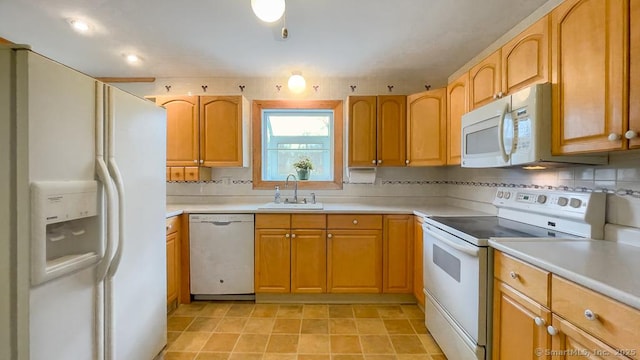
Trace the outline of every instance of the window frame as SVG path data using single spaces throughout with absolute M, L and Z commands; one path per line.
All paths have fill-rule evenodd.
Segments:
M 333 170 L 334 176 L 333 181 L 298 181 L 298 188 L 319 190 L 328 189 L 343 189 L 343 155 L 344 151 L 343 138 L 344 127 L 343 126 L 343 102 L 340 100 L 254 100 L 252 103 L 252 144 L 253 148 L 252 157 L 252 181 L 253 189 L 267 189 L 272 190 L 278 184 L 282 190 L 285 180 L 279 181 L 262 180 L 262 126 L 263 110 L 291 109 L 306 110 L 318 109 L 333 110 L 333 145 L 334 149 L 333 160 Z

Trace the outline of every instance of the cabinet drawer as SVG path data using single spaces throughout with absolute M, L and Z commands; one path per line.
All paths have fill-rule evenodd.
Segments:
M 184 167 L 171 167 L 171 171 L 170 178 L 171 181 L 184 181 Z
M 169 235 L 178 232 L 180 229 L 180 216 L 172 216 L 174 217 L 167 218 L 166 221 L 166 234 Z
M 291 218 L 290 214 L 255 214 L 255 228 L 257 229 L 261 228 L 270 229 L 289 229 L 291 224 Z
M 198 181 L 199 179 L 199 168 L 197 167 L 185 167 L 184 170 L 184 180 L 187 181 Z
M 326 229 L 326 215 L 322 214 L 291 214 L 291 227 L 294 229 Z
M 345 214 L 341 214 L 339 215 L 327 215 L 327 228 L 334 229 L 382 229 L 382 215 Z
M 549 289 L 550 273 L 502 253 L 496 250 L 494 262 L 494 276 L 498 279 L 543 305 L 549 308 Z
M 617 349 L 633 349 L 639 352 L 640 336 L 637 331 L 640 327 L 640 310 L 634 309 L 598 293 L 557 276 L 553 274 L 551 285 L 552 292 L 551 301 L 551 309 L 555 313 Z M 631 358 L 638 359 L 639 353 L 634 354 L 628 354 Z M 594 316 L 588 316 L 588 311 Z

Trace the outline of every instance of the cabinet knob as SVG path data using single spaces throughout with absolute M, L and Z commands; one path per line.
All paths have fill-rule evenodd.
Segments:
M 202 158 L 200 161 L 200 164 L 203 164 L 204 162 L 204 161 Z
M 193 162 L 197 164 L 198 162 L 198 160 L 194 160 Z
M 296 238 L 296 234 L 292 234 L 291 236 L 292 238 Z
M 620 140 L 620 135 L 615 133 L 610 133 L 608 136 L 608 140 L 611 141 L 615 141 Z
M 597 319 L 598 317 L 598 315 L 591 310 L 589 309 L 587 309 L 584 311 L 584 315 L 587 320 L 593 321 Z
M 291 235 L 287 233 L 286 235 L 285 233 L 285 238 L 289 238 L 290 236 Z
M 497 99 L 498 96 L 496 95 L 498 94 L 494 94 L 493 97 L 493 99 Z
M 554 336 L 558 334 L 558 330 L 552 326 L 550 324 L 547 328 L 547 331 L 549 335 Z
M 511 271 L 509 274 L 512 279 L 518 279 L 519 275 L 519 274 L 514 271 Z
M 408 164 L 411 162 L 407 159 L 406 161 L 405 159 L 405 163 Z
M 353 220 L 353 224 L 356 225 L 358 224 L 358 220 Z
M 380 164 L 382 163 L 382 160 L 378 160 L 377 163 Z
M 376 160 L 372 160 L 372 164 L 376 164 Z
M 497 95 L 498 95 L 498 98 L 502 98 L 504 94 L 502 93 L 504 92 L 499 91 Z
M 636 132 L 632 130 L 628 130 L 625 134 L 625 138 L 628 139 L 632 139 L 637 137 L 637 133 Z
M 167 231 L 171 229 L 172 227 L 173 226 L 169 225 L 165 227 L 167 228 L 166 229 Z
M 536 317 L 535 316 L 534 321 L 537 326 L 544 326 L 546 322 L 545 321 L 545 320 L 540 317 Z
M 332 238 L 333 236 L 333 235 L 329 233 L 327 236 L 328 238 Z

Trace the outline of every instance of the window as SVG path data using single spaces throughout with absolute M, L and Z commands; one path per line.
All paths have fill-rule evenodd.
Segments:
M 342 129 L 342 101 L 253 101 L 253 187 L 260 189 L 271 189 L 285 180 L 288 174 L 295 173 L 293 163 L 305 156 L 310 158 L 313 164 L 313 169 L 309 180 L 299 182 L 299 188 L 316 189 L 342 189 L 342 156 L 343 152 Z

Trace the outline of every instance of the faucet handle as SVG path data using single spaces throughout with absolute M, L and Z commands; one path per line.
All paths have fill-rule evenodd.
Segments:
M 312 204 L 315 204 L 316 202 L 316 197 L 315 193 L 312 192 L 310 195 L 311 195 L 311 200 Z

